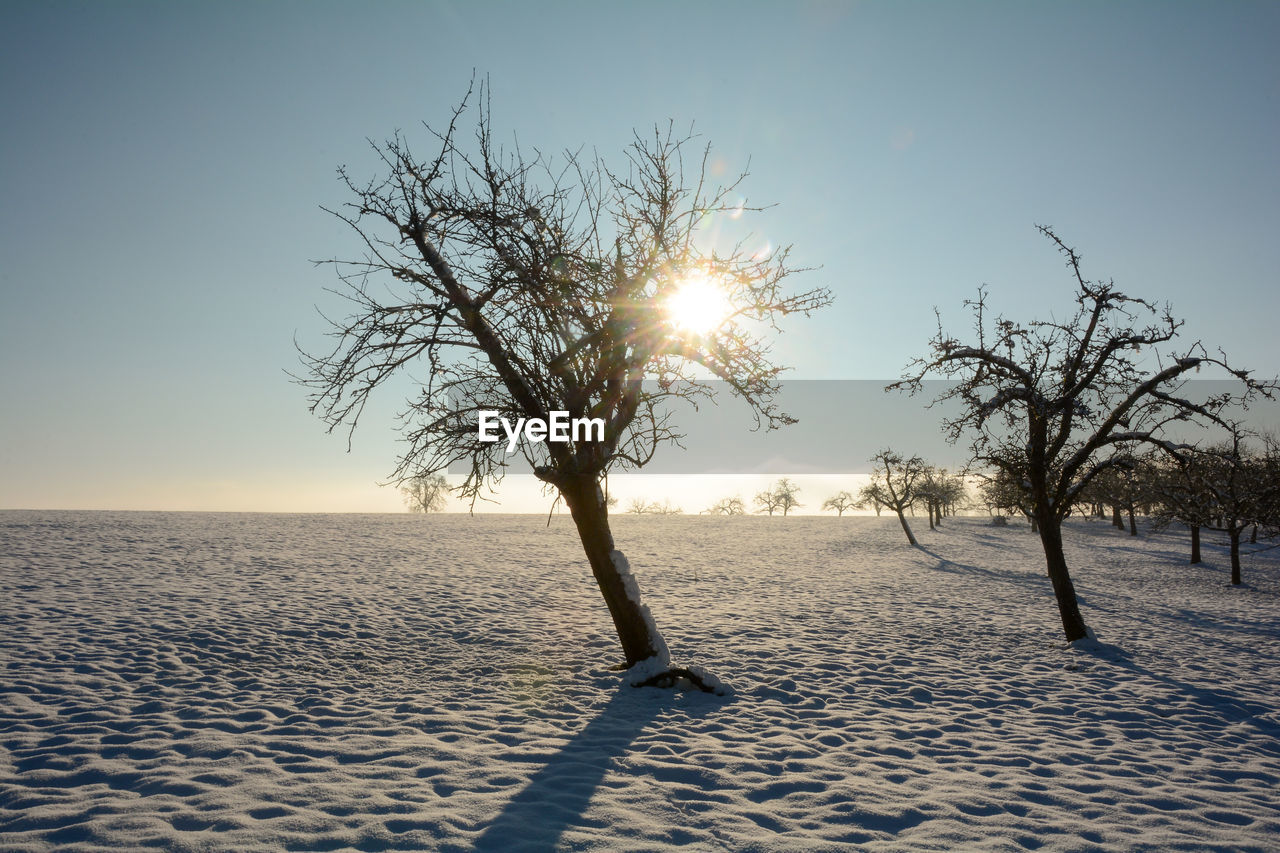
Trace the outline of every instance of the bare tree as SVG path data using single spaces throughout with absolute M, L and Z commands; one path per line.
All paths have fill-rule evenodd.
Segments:
M 996 467 L 988 473 L 979 473 L 981 480 L 979 491 L 983 501 L 990 511 L 994 513 L 1006 512 L 1010 515 L 1021 514 L 1030 522 L 1033 530 L 1037 530 L 1035 514 L 1026 492 L 1020 483 L 1016 482 L 1007 469 Z
M 852 494 L 847 491 L 840 491 L 835 495 L 827 499 L 822 506 L 822 510 L 832 510 L 837 511 L 838 517 L 842 517 L 844 511 L 850 510 L 856 507 L 857 503 Z
M 919 498 L 919 488 L 923 482 L 927 466 L 919 456 L 905 458 L 894 450 L 886 448 L 873 456 L 870 461 L 875 464 L 870 485 L 874 492 L 875 500 L 887 508 L 894 510 L 910 545 L 919 545 L 904 515 Z
M 752 500 L 757 507 L 755 512 L 760 513 L 766 513 L 771 516 L 777 511 L 781 509 L 781 503 L 774 490 L 768 489 L 757 493 Z
M 757 512 L 766 512 L 771 516 L 779 510 L 785 516 L 789 513 L 790 509 L 802 506 L 798 500 L 799 487 L 785 477 L 778 480 L 771 489 L 757 493 L 753 499 L 758 507 Z
M 1191 497 L 1184 509 L 1200 508 L 1207 511 L 1200 525 L 1225 532 L 1228 536 L 1231 570 L 1231 585 L 1242 584 L 1241 559 L 1242 534 L 1248 529 L 1275 523 L 1274 506 L 1280 491 L 1280 482 L 1276 478 L 1274 458 L 1257 453 L 1249 444 L 1250 433 L 1238 423 L 1232 421 L 1229 425 L 1229 438 L 1224 442 L 1202 450 L 1185 463 L 1182 472 Z
M 664 499 L 663 504 L 652 504 L 649 509 L 650 513 L 666 516 L 683 514 L 684 510 L 680 506 L 672 504 L 670 499 Z
M 1215 517 L 1215 502 L 1207 481 L 1212 477 L 1206 456 L 1196 453 L 1177 458 L 1164 458 L 1154 465 L 1151 487 L 1156 504 L 1153 522 L 1158 529 L 1176 521 L 1186 526 L 1190 534 L 1189 564 L 1199 564 L 1202 560 L 1201 537 L 1202 529 L 1213 526 Z
M 410 512 L 430 513 L 443 511 L 447 504 L 447 496 L 449 492 L 449 486 L 445 477 L 441 473 L 416 475 L 405 481 L 400 490 Z
M 791 509 L 804 506 L 798 501 L 799 487 L 788 479 L 784 477 L 779 480 L 774 488 L 774 492 L 777 497 L 779 505 L 785 517 Z
M 708 150 L 668 129 L 634 137 L 618 169 L 571 151 L 559 158 L 498 144 L 492 134 L 486 85 L 475 99 L 470 90 L 442 130 L 431 129 L 435 154 L 418 160 L 401 134 L 374 146 L 384 174 L 364 183 L 339 170 L 353 201 L 335 212 L 363 241 L 364 258 L 335 262 L 351 314 L 332 323 L 336 343 L 330 352 L 305 356 L 311 408 L 333 428 L 354 429 L 372 393 L 415 368 L 426 371 L 403 419 L 407 449 L 394 471 L 397 478 L 443 470 L 453 461 L 470 465 L 459 494 L 473 500 L 500 480 L 512 458 L 507 441 L 478 441 L 481 412 L 545 427 L 556 412 L 603 427 L 565 441 L 523 441 L 517 448 L 539 478 L 557 490 L 569 509 L 621 643 L 625 666 L 671 683 L 667 646 L 642 599 L 627 559 L 615 548 L 600 482 L 611 469 L 646 465 L 660 445 L 678 438 L 667 407 L 673 398 L 709 398 L 713 389 L 698 378 L 709 373 L 749 404 L 758 423 L 772 429 L 794 421 L 775 404 L 778 371 L 761 337 L 781 314 L 815 310 L 831 300 L 825 289 L 789 295 L 783 282 L 793 271 L 785 248 L 762 254 L 743 246 L 706 250 L 699 225 L 740 210 L 737 182 L 713 187 L 707 177 Z M 722 296 L 724 312 L 696 330 L 673 313 L 682 293 L 695 286 Z M 471 137 L 458 129 L 472 115 Z
M 1127 488 L 1121 468 L 1130 463 L 1125 453 L 1115 453 L 1112 466 L 1096 474 L 1090 482 L 1077 493 L 1077 500 L 1099 508 L 1110 508 L 1112 526 L 1124 530 L 1123 513 Z
M 949 512 L 965 496 L 965 488 L 963 478 L 951 474 L 946 470 L 927 465 L 917 489 L 918 500 L 924 504 L 929 517 L 930 530 L 942 523 L 943 515 Z
M 877 517 L 880 516 L 885 505 L 880 489 L 873 483 L 869 483 L 859 490 L 856 507 L 865 509 L 869 506 L 874 510 Z
M 1079 253 L 1065 245 L 1049 227 L 1038 229 L 1061 252 L 1075 281 L 1077 310 L 1067 319 L 1020 323 L 988 315 L 985 288 L 968 305 L 974 312 L 974 339 L 965 343 L 945 333 L 940 320 L 927 357 L 912 362 L 904 379 L 887 387 L 917 390 L 925 376 L 939 375 L 956 381 L 938 399 L 960 401 L 963 411 L 946 424 L 952 441 L 969 434 L 974 461 L 1003 470 L 1027 495 L 1040 536 L 1066 637 L 1070 642 L 1092 634 L 1081 615 L 1063 550 L 1061 524 L 1087 484 L 1131 455 L 1133 446 L 1148 443 L 1176 456 L 1185 450 L 1166 433 L 1169 425 L 1194 419 L 1213 420 L 1230 400 L 1228 394 L 1195 401 L 1184 398 L 1184 374 L 1214 364 L 1242 381 L 1245 392 L 1267 391 L 1272 385 L 1253 382 L 1246 372 L 1229 367 L 1224 356 L 1213 356 L 1198 342 L 1178 352 L 1160 352 L 1158 348 L 1176 338 L 1180 324 L 1168 310 L 1117 291 L 1112 282 L 1090 282 L 1082 276 Z
M 704 511 L 706 514 L 732 516 L 745 515 L 745 506 L 741 498 L 736 497 L 725 498 L 717 502 Z

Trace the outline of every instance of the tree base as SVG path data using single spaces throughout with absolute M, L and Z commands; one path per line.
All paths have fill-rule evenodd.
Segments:
M 704 692 L 724 695 L 725 689 L 714 677 L 682 667 L 673 667 L 649 677 L 641 681 L 633 682 L 632 687 L 655 687 L 668 689 L 676 686 L 680 679 L 686 679 L 695 687 Z

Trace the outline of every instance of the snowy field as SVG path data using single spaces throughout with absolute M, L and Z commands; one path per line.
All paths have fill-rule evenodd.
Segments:
M 568 518 L 376 515 L 352 516 L 0 512 L 0 848 L 7 850 L 459 850 L 803 851 L 824 850 L 1280 850 L 1280 548 L 1245 560 L 1245 588 L 1229 589 L 1223 550 L 1206 547 L 1207 566 L 1189 567 L 1184 534 L 1129 537 L 1103 522 L 1071 522 L 1067 550 L 1089 621 L 1107 645 L 1085 651 L 1065 647 L 1036 539 L 1024 525 L 998 529 L 979 519 L 953 520 L 935 534 L 917 519 L 921 549 L 909 549 L 893 518 L 616 518 L 615 534 L 679 663 L 703 664 L 733 688 L 729 696 L 620 687 L 617 643 Z

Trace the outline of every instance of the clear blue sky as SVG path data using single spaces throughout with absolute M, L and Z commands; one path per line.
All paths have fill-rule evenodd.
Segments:
M 755 227 L 773 243 L 794 243 L 797 262 L 823 267 L 803 282 L 833 288 L 838 302 L 820 318 L 792 326 L 776 351 L 800 379 L 894 379 L 932 331 L 934 304 L 962 327 L 961 301 L 986 281 L 994 305 L 1019 318 L 1067 308 L 1066 270 L 1032 225 L 1046 222 L 1082 251 L 1089 274 L 1113 278 L 1126 292 L 1172 302 L 1191 336 L 1224 346 L 1237 361 L 1271 374 L 1280 369 L 1274 330 L 1280 311 L 1280 2 L 1018 2 L 716 3 L 5 3 L 0 24 L 0 507 L 395 510 L 395 495 L 372 486 L 394 463 L 393 398 L 358 432 L 352 453 L 305 411 L 304 395 L 283 373 L 296 365 L 292 339 L 317 344 L 331 271 L 309 261 L 354 253 L 352 237 L 319 208 L 345 201 L 334 167 L 373 174 L 365 139 L 442 120 L 476 71 L 491 76 L 495 126 L 545 150 L 590 145 L 609 156 L 637 129 L 670 119 L 695 125 L 732 169 L 751 161 L 750 200 L 779 203 Z

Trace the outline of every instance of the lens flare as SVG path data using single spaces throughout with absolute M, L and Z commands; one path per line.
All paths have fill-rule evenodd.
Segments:
M 733 311 L 733 306 L 725 289 L 704 276 L 689 277 L 681 282 L 666 302 L 666 313 L 677 329 L 696 334 L 704 334 L 715 330 Z

